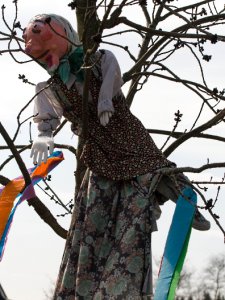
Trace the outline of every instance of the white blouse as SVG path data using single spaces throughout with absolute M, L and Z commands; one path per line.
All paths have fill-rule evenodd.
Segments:
M 33 121 L 38 124 L 38 129 L 41 135 L 52 133 L 60 123 L 61 118 L 63 114 L 63 110 L 60 104 L 53 94 L 48 86 L 48 82 L 41 82 L 36 85 L 36 91 L 37 95 L 34 100 L 34 116 Z M 113 113 L 114 110 L 112 102 L 112 98 L 117 95 L 122 94 L 121 87 L 123 83 L 120 68 L 116 58 L 113 53 L 105 49 L 101 59 L 102 83 L 100 90 L 98 102 L 98 116 L 107 111 Z M 76 75 L 71 74 L 70 78 L 67 84 L 68 90 L 73 84 L 76 80 Z M 76 82 L 76 86 L 80 94 L 83 95 L 83 83 Z M 91 96 L 89 92 L 89 101 L 91 101 Z M 95 52 L 99 55 L 101 53 Z

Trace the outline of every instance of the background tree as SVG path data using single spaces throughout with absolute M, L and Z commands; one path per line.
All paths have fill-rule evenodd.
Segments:
M 195 272 L 189 268 L 188 261 L 185 264 L 184 268 L 182 270 L 178 285 L 176 293 L 176 296 L 179 300 L 179 297 L 184 297 L 184 299 L 192 300 L 193 290 L 193 285 L 194 279 L 193 281 L 194 274 Z
M 225 255 L 223 254 L 219 254 L 221 255 L 211 257 L 211 258 L 207 263 L 204 270 L 202 272 L 202 280 L 200 284 L 202 290 L 203 290 L 205 295 L 208 294 L 213 300 L 222 299 L 223 296 L 225 296 Z
M 212 299 L 209 293 L 208 292 L 204 292 L 203 297 L 204 300 L 211 300 Z
M 225 16 L 223 4 L 220 0 L 192 1 L 176 1 L 166 0 L 144 1 L 140 0 L 106 1 L 77 0 L 67 4 L 76 12 L 78 32 L 83 42 L 86 53 L 84 67 L 86 75 L 85 84 L 88 85 L 88 75 L 91 67 L 89 61 L 90 54 L 95 52 L 99 45 L 109 47 L 113 52 L 120 51 L 126 60 L 126 66 L 120 66 L 123 70 L 124 88 L 128 105 L 132 105 L 134 97 L 138 98 L 149 86 L 154 85 L 156 79 L 161 81 L 161 86 L 166 86 L 168 82 L 172 82 L 177 90 L 181 84 L 186 88 L 182 93 L 188 93 L 198 105 L 191 115 L 186 112 L 189 120 L 182 128 L 183 114 L 179 109 L 174 109 L 174 123 L 172 130 L 156 128 L 149 129 L 149 133 L 166 136 L 165 140 L 160 139 L 162 152 L 169 157 L 176 151 L 184 147 L 190 139 L 199 138 L 199 148 L 203 140 L 207 139 L 209 147 L 225 141 L 223 131 L 225 111 L 223 101 L 225 100 L 223 86 L 216 86 L 208 80 L 210 68 L 209 64 L 213 64 L 214 53 L 218 53 L 218 49 L 224 49 L 224 41 L 223 28 Z M 3 60 L 4 55 L 10 55 L 16 63 L 31 59 L 21 55 L 23 51 L 22 30 L 25 25 L 20 20 L 22 13 L 19 9 L 20 2 L 14 0 L 15 10 L 15 16 L 13 22 L 9 24 L 7 17 L 7 3 L 2 4 L 2 23 L 5 27 L 0 32 L 1 52 Z M 7 159 L 3 158 L 0 167 L 1 173 L 0 182 L 4 185 L 9 181 L 3 170 L 11 160 L 15 159 L 26 181 L 26 185 L 30 184 L 30 179 L 27 173 L 21 155 L 30 148 L 32 141 L 32 130 L 30 139 L 25 146 L 17 143 L 20 130 L 25 126 L 32 116 L 23 117 L 33 99 L 32 98 L 17 115 L 17 127 L 11 138 L 6 130 L 7 126 L 0 126 L 0 132 L 7 145 L 2 145 L 1 149 L 9 149 L 12 154 Z M 207 174 L 203 173 L 203 180 L 193 180 L 197 191 L 203 201 L 202 208 L 208 211 L 224 235 L 224 230 L 215 207 L 219 202 L 221 187 L 224 183 L 224 178 L 208 178 Z M 60 226 L 50 210 L 37 197 L 29 201 L 42 219 L 62 237 L 66 238 L 66 230 Z M 219 162 L 215 157 L 214 162 L 207 160 L 210 156 L 205 148 L 204 156 L 206 163 L 200 167 L 193 167 L 191 158 L 189 167 L 178 168 L 175 172 L 181 171 L 191 173 L 200 173 L 208 170 L 225 167 L 224 160 Z M 73 145 L 56 144 L 57 148 L 69 150 L 77 162 L 76 167 L 76 190 L 78 190 L 84 169 L 79 160 L 83 141 L 78 141 L 76 150 Z M 71 201 L 61 201 L 50 185 L 49 178 L 46 178 L 43 189 L 50 194 L 50 198 L 63 206 L 66 214 L 71 213 L 72 205 Z M 138 21 L 129 18 L 129 13 L 131 9 L 139 10 L 143 15 Z M 191 75 L 179 66 L 180 62 L 184 63 L 188 58 L 191 62 Z M 85 95 L 83 101 L 83 127 L 88 126 L 85 112 L 87 103 Z M 19 77 L 28 86 L 33 83 L 22 73 Z M 215 195 L 208 191 L 210 186 L 214 186 Z M 128 46 L 126 41 L 132 38 L 132 44 Z M 172 174 L 175 170 L 166 170 L 167 174 Z M 63 125 L 55 134 L 63 130 Z M 162 104 L 166 103 L 167 99 L 163 99 Z M 178 126 L 183 129 L 178 131 Z M 214 132 L 208 130 L 213 128 Z

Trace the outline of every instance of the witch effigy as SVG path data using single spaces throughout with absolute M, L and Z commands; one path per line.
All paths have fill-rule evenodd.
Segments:
M 119 65 L 112 51 L 100 49 L 89 57 L 93 64 L 89 85 L 88 108 L 88 128 L 81 158 L 87 169 L 75 201 L 75 206 L 55 290 L 54 300 L 93 299 L 139 299 L 151 293 L 151 232 L 156 231 L 156 212 L 159 205 L 170 199 L 175 202 L 188 188 L 191 196 L 195 195 L 190 182 L 183 174 L 165 175 L 156 171 L 165 168 L 176 168 L 175 164 L 168 160 L 157 147 L 149 134 L 140 121 L 130 112 L 121 88 L 123 83 Z M 33 160 L 39 164 L 47 159 L 48 151 L 52 152 L 54 145 L 53 134 L 60 122 L 62 116 L 71 122 L 71 130 L 82 137 L 82 102 L 84 82 L 83 66 L 84 62 L 83 49 L 76 32 L 65 18 L 52 14 L 41 14 L 34 17 L 24 30 L 25 52 L 41 64 L 51 76 L 48 81 L 37 84 L 36 89 L 37 94 L 34 105 L 34 120 L 38 128 L 38 136 L 33 144 L 31 154 Z M 210 224 L 194 206 L 192 227 L 198 230 L 209 230 Z

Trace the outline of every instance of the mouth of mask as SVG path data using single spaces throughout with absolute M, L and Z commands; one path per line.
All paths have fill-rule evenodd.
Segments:
M 53 56 L 50 52 L 50 50 L 48 50 L 41 56 L 41 60 L 39 56 L 39 61 L 41 61 L 41 63 L 45 63 L 44 64 L 48 70 L 49 72 L 53 72 L 57 69 L 59 64 L 59 60 L 58 58 Z
M 45 59 L 45 61 L 49 69 L 53 67 L 54 66 L 52 56 L 51 54 L 48 54 Z

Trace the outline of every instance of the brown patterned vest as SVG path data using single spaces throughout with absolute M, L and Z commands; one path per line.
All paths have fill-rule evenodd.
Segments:
M 115 111 L 109 122 L 105 127 L 100 124 L 97 114 L 97 107 L 98 97 L 101 85 L 101 76 L 97 77 L 92 74 L 89 88 L 93 101 L 88 103 L 88 136 L 81 157 L 87 167 L 95 173 L 102 176 L 115 180 L 126 180 L 136 176 L 148 173 L 165 166 L 171 165 L 171 162 L 167 160 L 156 146 L 154 142 L 142 124 L 130 111 L 126 104 L 125 98 L 122 96 L 112 98 Z M 78 93 L 75 82 L 69 90 L 56 75 L 51 78 L 52 84 L 51 88 L 61 105 L 64 111 L 63 116 L 72 123 L 73 132 L 81 135 L 82 105 L 82 96 Z

